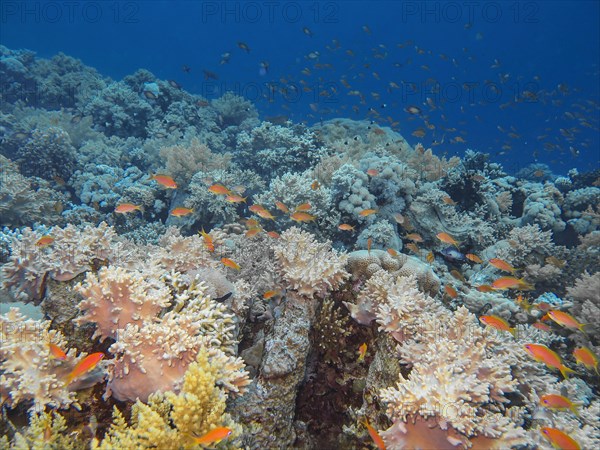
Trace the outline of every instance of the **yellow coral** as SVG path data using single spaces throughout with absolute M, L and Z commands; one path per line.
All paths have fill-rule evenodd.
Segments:
M 231 436 L 220 445 L 224 448 L 235 448 L 235 438 L 241 434 L 241 427 L 232 420 L 229 414 L 225 413 L 227 394 L 220 386 L 222 374 L 222 368 L 212 361 L 208 350 L 202 349 L 198 354 L 196 362 L 192 363 L 187 370 L 179 393 L 169 392 L 152 394 L 146 404 L 138 400 L 133 406 L 131 425 L 127 425 L 121 413 L 116 408 L 114 414 L 114 422 L 103 441 L 93 440 L 92 449 L 111 450 L 117 448 L 167 448 L 171 449 L 188 448 L 197 448 L 192 437 L 202 435 L 215 428 L 225 426 L 233 430 Z
M 85 448 L 83 440 L 76 440 L 67 434 L 67 429 L 66 420 L 60 415 L 56 413 L 44 412 L 42 413 L 35 413 L 30 416 L 30 422 L 28 427 L 21 433 L 16 433 L 9 446 L 7 437 L 0 438 L 0 448 L 12 449 L 43 450 L 51 449 L 74 450 Z

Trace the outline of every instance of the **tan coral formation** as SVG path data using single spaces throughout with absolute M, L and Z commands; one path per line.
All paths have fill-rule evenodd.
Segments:
M 226 412 L 227 391 L 220 387 L 226 377 L 232 378 L 227 368 L 220 366 L 221 361 L 212 359 L 209 350 L 200 347 L 195 361 L 190 364 L 183 378 L 180 391 L 176 393 L 172 391 L 152 394 L 146 403 L 139 400 L 133 405 L 131 413 L 131 423 L 127 424 L 122 414 L 115 407 L 113 424 L 101 442 L 95 439 L 92 442 L 92 449 L 112 450 L 118 448 L 157 448 L 161 449 L 194 448 L 194 436 L 201 436 L 213 429 L 225 426 L 232 430 L 232 434 L 218 448 L 238 448 L 240 444 L 235 441 L 241 434 L 241 427 L 235 423 Z
M 123 264 L 128 260 L 130 256 L 123 243 L 118 241 L 117 236 L 113 228 L 103 222 L 97 226 L 87 226 L 81 230 L 70 224 L 63 228 L 57 227 L 52 228 L 51 236 L 55 239 L 51 245 L 44 247 L 36 245 L 42 234 L 29 228 L 24 228 L 19 239 L 15 238 L 11 245 L 11 258 L 2 268 L 3 282 L 3 288 L 8 290 L 15 298 L 26 302 L 40 300 L 43 295 L 43 283 L 45 276 L 49 276 L 58 281 L 67 281 L 90 269 L 90 265 L 95 261 L 109 261 L 118 260 Z
M 84 352 L 76 356 L 76 349 L 66 349 L 66 338 L 58 331 L 49 329 L 50 322 L 29 319 L 19 312 L 18 308 L 11 308 L 7 314 L 0 316 L 0 373 L 0 393 L 4 403 L 11 407 L 27 400 L 33 401 L 32 409 L 39 411 L 48 406 L 56 408 L 67 408 L 72 405 L 78 406 L 75 390 L 93 385 L 104 378 L 104 367 L 100 367 L 81 380 L 67 385 L 65 379 L 77 363 L 87 356 Z M 66 352 L 66 360 L 56 359 L 51 353 L 49 343 L 55 344 Z
M 344 268 L 347 260 L 347 256 L 332 249 L 330 243 L 318 243 L 310 233 L 303 231 L 296 227 L 292 227 L 281 234 L 280 240 L 274 245 L 274 252 L 279 264 L 279 272 L 287 284 L 287 288 L 295 290 L 301 295 L 309 297 L 317 296 L 324 298 L 328 292 L 339 287 L 343 281 L 350 276 Z

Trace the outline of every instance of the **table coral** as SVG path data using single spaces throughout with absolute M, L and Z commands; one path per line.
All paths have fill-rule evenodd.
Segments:
M 296 227 L 292 227 L 281 234 L 280 238 L 274 246 L 274 252 L 279 264 L 279 272 L 287 284 L 287 289 L 292 289 L 304 296 L 310 297 L 317 296 L 324 298 L 328 292 L 337 288 L 349 275 L 344 268 L 347 260 L 347 256 L 332 249 L 330 243 L 317 243 L 312 234 L 302 231 Z

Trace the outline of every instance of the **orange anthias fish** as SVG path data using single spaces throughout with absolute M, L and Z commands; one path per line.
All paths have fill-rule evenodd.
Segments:
M 359 346 L 359 348 L 358 352 L 359 356 L 357 362 L 363 362 L 366 354 L 367 349 L 367 345 L 368 344 L 364 343 L 363 344 Z
M 280 237 L 279 233 L 278 233 L 275 231 L 270 231 L 266 233 L 268 237 L 275 239 L 279 239 Z
M 44 235 L 38 239 L 35 244 L 35 245 L 39 247 L 43 247 L 51 244 L 54 242 L 54 238 L 52 236 L 48 235 Z
M 576 415 L 578 416 L 577 405 L 572 402 L 566 397 L 561 395 L 553 394 L 545 394 L 540 399 L 540 405 L 550 409 L 559 410 L 565 410 L 569 409 Z
M 404 238 L 410 240 L 414 242 L 421 243 L 424 241 L 422 237 L 418 234 L 416 233 L 412 233 L 404 236 Z
M 577 441 L 576 441 L 567 434 L 555 428 L 547 427 L 543 427 L 539 430 L 543 436 L 550 441 L 554 448 L 565 450 L 580 450 L 581 448 Z
M 505 276 L 507 277 L 502 277 L 494 281 L 491 286 L 497 290 L 515 289 L 522 290 L 533 290 L 534 288 L 533 286 L 521 279 L 509 276 Z
M 214 252 L 215 249 L 213 240 L 211 236 L 202 229 L 200 233 L 203 238 L 204 243 L 207 248 L 208 252 Z
M 149 180 L 154 180 L 158 183 L 164 187 L 168 189 L 176 189 L 177 185 L 173 178 L 171 176 L 162 174 L 155 174 L 150 176 Z
M 263 231 L 261 227 L 253 227 L 249 229 L 248 229 L 245 234 L 245 237 L 250 238 L 251 238 Z
M 68 375 L 66 379 L 66 384 L 70 384 L 74 379 L 88 372 L 94 368 L 105 356 L 102 352 L 97 352 L 99 353 L 94 353 L 87 356 L 79 362 L 76 365 L 73 369 Z
M 171 211 L 170 215 L 177 217 L 181 217 L 186 216 L 193 213 L 194 210 L 190 208 L 180 207 L 176 208 L 175 208 Z
M 574 329 L 578 329 L 583 332 L 584 332 L 583 328 L 586 324 L 579 323 L 574 317 L 567 313 L 562 311 L 556 310 L 550 310 L 547 314 L 553 321 L 562 326 L 567 328 Z
M 546 332 L 550 332 L 551 331 L 551 327 L 546 324 L 542 322 L 536 322 L 532 324 L 533 327 Z
M 299 205 L 295 208 L 295 211 L 300 211 L 305 212 L 311 209 L 312 205 L 311 207 L 310 203 L 306 202 Z
M 280 291 L 278 290 L 268 290 L 270 291 L 266 291 L 263 295 L 263 299 L 269 299 L 280 294 Z
M 573 355 L 577 362 L 577 364 L 582 364 L 588 369 L 594 369 L 597 375 L 600 375 L 598 368 L 598 360 L 596 356 L 592 352 L 589 348 L 585 347 L 581 347 L 574 350 Z
M 291 219 L 297 222 L 308 222 L 316 220 L 316 216 L 310 214 L 305 212 L 297 211 L 290 215 Z
M 517 270 L 508 263 L 505 261 L 497 258 L 493 258 L 489 260 L 489 263 L 493 266 L 503 271 L 505 271 L 514 274 Z
M 237 263 L 232 260 L 228 258 L 223 257 L 222 259 L 221 257 L 221 262 L 226 266 L 233 269 L 238 270 L 242 269 L 241 268 Z
M 232 432 L 231 428 L 223 427 L 218 427 L 201 436 L 197 437 L 193 437 L 194 443 L 198 445 L 204 445 L 217 444 L 222 440 L 227 438 Z
M 267 209 L 260 205 L 254 204 L 249 207 L 249 210 L 253 212 L 262 218 L 270 220 L 275 220 L 275 218 Z
M 388 248 L 387 251 L 390 255 L 394 257 L 398 256 L 398 252 L 395 250 L 391 248 Z
M 459 244 L 459 242 L 455 240 L 452 236 L 447 233 L 443 232 L 436 234 L 437 238 L 441 241 L 445 243 L 453 245 L 458 248 Z
M 359 216 L 364 217 L 377 213 L 377 210 L 375 209 L 364 209 L 359 212 Z
M 115 209 L 115 213 L 124 214 L 130 213 L 136 211 L 142 211 L 142 206 L 140 205 L 136 205 L 129 203 L 122 203 L 124 204 L 119 204 Z
M 476 289 L 477 291 L 486 293 L 493 292 L 494 290 L 494 288 L 492 286 L 488 285 L 480 285 L 476 287 Z
M 487 326 L 489 326 L 501 331 L 509 331 L 512 335 L 516 337 L 516 329 L 513 327 L 511 328 L 507 321 L 500 317 L 493 315 L 484 315 L 479 318 L 480 322 L 481 322 Z
M 368 431 L 370 436 L 379 450 L 385 450 L 386 448 L 385 444 L 382 438 L 379 434 L 369 423 L 367 419 L 365 419 L 364 424 Z
M 471 253 L 467 253 L 465 256 L 466 258 L 475 263 L 480 264 L 484 262 L 476 255 Z
M 351 225 L 347 224 L 343 223 L 345 224 L 340 224 L 338 227 L 339 230 L 344 231 L 354 231 L 355 227 Z
M 374 169 L 368 169 L 366 172 L 369 176 L 374 177 L 378 175 L 379 174 L 378 170 Z
M 49 349 L 51 354 L 54 359 L 65 360 L 67 359 L 67 356 L 65 352 L 58 346 L 50 341 L 49 345 Z
M 434 253 L 430 251 L 427 255 L 426 258 L 427 262 L 431 264 L 432 263 L 434 262 L 435 258 L 435 257 Z
M 232 195 L 231 191 L 227 188 L 224 186 L 220 184 L 214 184 L 209 187 L 208 190 L 210 192 L 217 195 Z
M 236 194 L 232 194 L 226 196 L 225 200 L 230 203 L 237 203 L 246 202 L 247 197 L 243 197 L 240 195 Z
M 445 293 L 453 299 L 455 299 L 458 295 L 457 291 L 450 285 L 446 285 L 444 288 Z
M 279 201 L 275 201 L 275 204 L 277 208 L 281 211 L 286 214 L 289 213 L 289 208 L 283 203 Z
M 560 371 L 564 378 L 567 379 L 569 373 L 574 373 L 574 371 L 563 364 L 561 358 L 553 351 L 544 345 L 538 344 L 525 344 L 524 348 L 534 359 Z

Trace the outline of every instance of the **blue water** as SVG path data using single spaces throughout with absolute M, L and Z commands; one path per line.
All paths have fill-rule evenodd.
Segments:
M 311 123 L 336 117 L 369 118 L 382 126 L 392 124 L 413 145 L 420 141 L 440 154 L 461 155 L 468 148 L 488 153 L 511 173 L 532 162 L 544 162 L 560 174 L 573 167 L 585 172 L 600 167 L 599 112 L 599 3 L 595 1 L 484 2 L 336 1 L 309 2 L 113 1 L 3 1 L 0 5 L 0 43 L 10 48 L 28 48 L 45 58 L 60 52 L 79 58 L 105 75 L 117 79 L 143 68 L 164 79 L 174 79 L 186 89 L 213 99 L 230 89 L 255 101 L 262 117 L 284 114 L 293 120 Z M 411 115 L 404 110 L 409 104 L 421 108 L 421 115 Z M 203 69 L 216 73 L 219 79 L 204 79 Z M 223 52 L 232 54 L 227 64 L 220 64 Z M 259 72 L 263 60 L 269 65 L 266 75 Z M 249 45 L 249 54 L 238 47 L 238 41 Z M 434 110 L 427 102 L 427 96 L 433 100 Z M 365 99 L 350 94 L 357 90 Z M 420 128 L 427 134 L 417 138 Z M 277 87 L 275 95 L 268 85 Z

